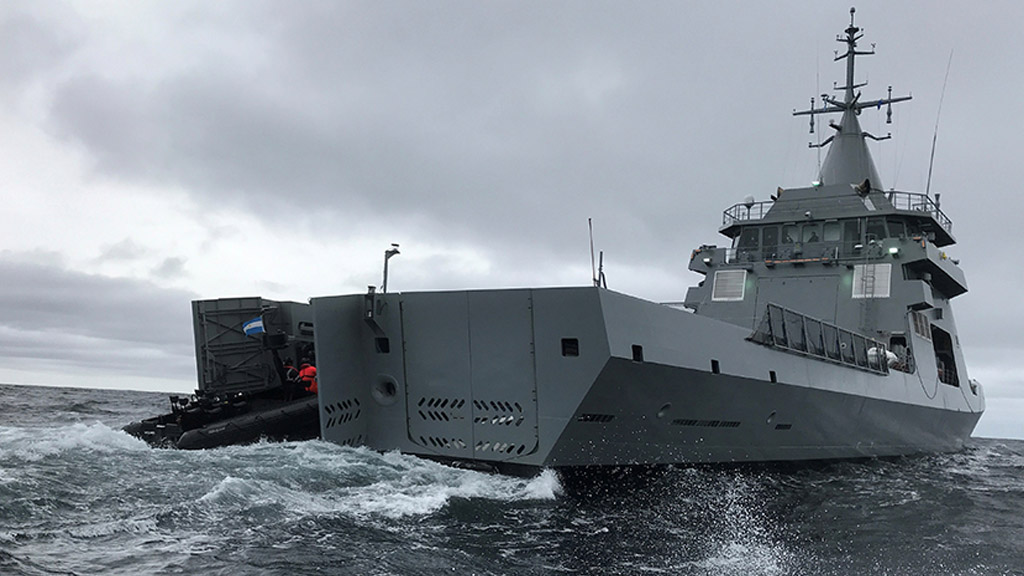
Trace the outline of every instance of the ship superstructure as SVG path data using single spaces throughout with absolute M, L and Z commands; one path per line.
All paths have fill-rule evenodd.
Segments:
M 824 97 L 821 105 L 795 114 L 810 116 L 840 114 L 818 179 L 811 187 L 778 189 L 768 201 L 747 200 L 724 211 L 720 232 L 732 241 L 728 247 L 702 246 L 692 253 L 689 267 L 706 278 L 687 292 L 684 308 L 655 303 L 594 286 L 583 287 L 356 294 L 312 299 L 320 381 L 321 434 L 327 440 L 512 471 L 570 467 L 854 458 L 956 450 L 968 439 L 985 406 L 981 387 L 968 378 L 949 301 L 967 291 L 963 272 L 943 250 L 954 242 L 951 221 L 928 194 L 884 190 L 867 147 L 857 116 L 863 109 L 887 107 L 908 97 L 863 101 L 854 74 L 862 30 L 854 25 L 852 9 L 850 25 L 839 39 L 845 46 L 846 79 L 841 98 Z

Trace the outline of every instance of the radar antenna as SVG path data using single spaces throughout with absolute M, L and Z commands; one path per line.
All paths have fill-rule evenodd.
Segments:
M 874 43 L 870 51 L 857 50 L 857 43 L 863 36 L 863 29 L 858 27 L 854 23 L 855 8 L 850 8 L 850 24 L 843 35 L 837 36 L 836 40 L 847 45 L 846 51 L 840 55 L 837 51 L 834 61 L 846 59 L 846 80 L 844 86 L 834 85 L 832 89 L 844 92 L 843 100 L 838 100 L 826 94 L 821 95 L 822 104 L 820 108 L 814 108 L 814 98 L 811 98 L 811 109 L 793 112 L 793 116 L 810 115 L 810 133 L 814 133 L 814 116 L 818 114 L 839 113 L 851 110 L 858 114 L 865 108 L 881 108 L 884 104 L 887 108 L 887 124 L 891 124 L 891 104 L 913 99 L 912 95 L 893 97 L 891 85 L 886 98 L 861 102 L 861 94 L 857 89 L 866 86 L 867 82 L 855 83 L 855 61 L 857 56 L 871 55 L 875 54 Z M 809 147 L 821 147 L 827 145 L 833 139 L 830 137 L 820 144 L 809 143 Z M 877 137 L 864 133 L 862 135 L 877 140 L 887 139 L 892 136 Z M 829 124 L 838 130 L 842 125 Z
M 813 99 L 808 110 L 793 111 L 793 116 L 810 115 L 810 133 L 815 133 L 815 115 L 838 113 L 842 115 L 838 124 L 831 120 L 827 125 L 836 131 L 816 144 L 812 142 L 807 145 L 812 148 L 830 147 L 824 166 L 820 166 L 818 181 L 830 184 L 842 182 L 862 182 L 866 177 L 873 183 L 879 183 L 876 172 L 865 147 L 865 139 L 880 141 L 891 138 L 891 132 L 884 136 L 877 136 L 861 130 L 857 117 L 865 107 L 880 109 L 886 105 L 887 124 L 891 124 L 892 104 L 912 99 L 911 95 L 894 97 L 890 86 L 885 98 L 874 100 L 863 99 L 859 89 L 867 85 L 867 81 L 858 83 L 855 78 L 855 65 L 858 56 L 874 55 L 875 51 L 873 43 L 870 50 L 858 50 L 858 43 L 863 37 L 863 30 L 854 23 L 855 8 L 850 8 L 850 24 L 835 40 L 846 45 L 845 52 L 836 51 L 834 61 L 846 60 L 846 72 L 844 85 L 833 84 L 833 90 L 843 92 L 842 98 L 821 93 L 819 107 Z

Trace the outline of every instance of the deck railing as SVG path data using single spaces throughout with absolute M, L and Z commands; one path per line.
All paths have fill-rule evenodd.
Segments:
M 931 197 L 926 194 L 894 191 L 885 192 L 886 197 L 895 209 L 899 210 L 919 212 L 924 212 L 931 215 L 946 232 L 952 233 L 952 221 L 940 210 L 939 206 Z
M 756 331 L 748 338 L 755 342 L 787 351 L 886 375 L 889 369 L 885 345 L 875 340 L 775 304 L 768 304 L 766 313 Z
M 734 205 L 723 212 L 723 219 L 722 223 L 723 227 L 740 222 L 762 219 L 774 203 L 773 201 L 761 201 L 748 205 L 744 203 Z
M 894 191 L 884 192 L 885 197 L 890 203 L 894 209 L 902 211 L 922 212 L 929 215 L 948 233 L 952 234 L 952 221 L 940 209 L 938 205 L 928 194 Z M 750 204 L 742 203 L 731 206 L 723 212 L 722 225 L 724 227 L 743 222 L 760 220 L 765 217 L 775 201 L 762 201 Z

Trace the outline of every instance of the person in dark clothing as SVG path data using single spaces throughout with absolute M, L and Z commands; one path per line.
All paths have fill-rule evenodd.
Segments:
M 284 391 L 285 399 L 290 401 L 297 397 L 302 395 L 303 385 L 300 378 L 299 370 L 295 368 L 293 359 L 289 356 L 284 362 L 282 366 L 284 379 L 282 385 Z
M 294 366 L 294 361 L 290 357 L 285 360 L 283 367 L 284 368 L 286 384 L 295 382 L 299 380 L 299 372 Z

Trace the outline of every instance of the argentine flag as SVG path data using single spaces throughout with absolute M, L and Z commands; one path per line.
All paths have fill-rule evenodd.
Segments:
M 248 336 L 259 334 L 265 332 L 262 317 L 257 317 L 243 324 L 244 333 Z

